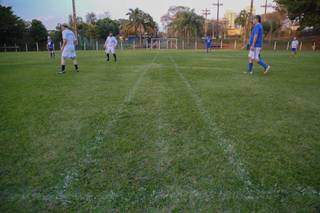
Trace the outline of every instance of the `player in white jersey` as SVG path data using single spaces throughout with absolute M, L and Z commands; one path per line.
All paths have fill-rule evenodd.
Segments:
M 294 37 L 291 43 L 291 50 L 293 55 L 296 55 L 297 53 L 298 48 L 299 44 L 299 42 L 296 37 Z
M 114 60 L 117 61 L 117 57 L 115 51 L 116 48 L 118 43 L 116 38 L 113 35 L 111 31 L 109 34 L 109 35 L 106 40 L 104 46 L 107 57 L 107 61 L 111 60 L 110 59 L 110 53 L 112 53 L 114 57 Z
M 62 31 L 63 44 L 61 48 L 62 55 L 61 56 L 61 70 L 59 73 L 59 74 L 63 74 L 65 73 L 66 59 L 72 59 L 76 71 L 79 72 L 78 63 L 76 58 L 76 54 L 75 45 L 77 44 L 77 40 L 75 35 L 69 28 L 67 24 L 63 24 L 61 27 Z

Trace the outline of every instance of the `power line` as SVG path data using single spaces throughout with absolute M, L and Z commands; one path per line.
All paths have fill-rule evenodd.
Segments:
M 221 2 L 220 4 L 220 0 L 217 0 L 217 3 L 213 3 L 213 6 L 217 7 L 217 22 L 219 22 L 219 17 L 220 13 L 219 15 L 220 11 L 220 7 L 224 6 L 223 5 Z
M 265 4 L 260 6 L 265 9 L 264 15 L 265 14 L 266 16 L 267 12 L 267 9 L 270 8 L 275 8 L 275 6 L 271 4 L 268 4 L 268 0 L 265 0 Z
M 218 28 L 217 35 L 219 38 L 219 17 L 220 13 L 219 15 L 220 11 L 220 7 L 224 6 L 222 5 L 224 4 L 220 3 L 220 0 L 217 0 L 217 3 L 213 3 L 213 6 L 217 7 L 217 24 Z
M 205 19 L 204 26 L 205 30 L 205 34 L 207 34 L 208 29 L 207 28 L 207 19 L 208 15 L 210 15 L 211 14 L 209 9 L 206 8 L 202 10 L 202 15 L 203 15 Z

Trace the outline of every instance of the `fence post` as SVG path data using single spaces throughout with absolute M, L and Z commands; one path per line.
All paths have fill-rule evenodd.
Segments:
M 161 41 L 159 40 L 158 44 L 159 42 L 159 51 L 161 48 Z
M 85 52 L 86 50 L 86 42 L 84 40 L 84 47 L 83 45 Z
M 28 52 L 28 47 L 26 42 L 25 45 L 25 51 Z
M 300 51 L 302 50 L 303 42 L 300 43 L 300 49 L 299 47 Z
M 313 45 L 312 49 L 313 47 L 313 51 L 317 50 L 316 49 L 316 42 L 314 42 Z
M 223 41 L 221 39 L 220 45 L 220 49 L 224 48 L 223 47 Z
M 135 49 L 135 39 L 133 42 L 133 49 Z
M 277 41 L 275 41 L 274 44 L 274 52 L 277 48 Z
M 15 45 L 15 49 L 17 53 L 18 52 L 16 43 Z
M 288 51 L 290 47 L 290 41 L 288 41 L 286 50 Z
M 122 41 L 120 42 L 121 50 L 123 50 L 123 42 Z
M 176 39 L 176 49 L 178 49 L 178 39 Z
M 39 47 L 38 42 L 36 42 L 36 47 L 38 53 L 39 51 Z
M 98 41 L 96 41 L 96 51 L 98 51 L 99 46 L 98 45 Z
M 195 48 L 197 51 L 198 48 L 198 44 L 196 39 L 195 41 Z
M 235 40 L 234 45 L 234 49 L 237 49 L 237 40 Z
M 184 39 L 183 41 L 182 39 L 182 49 L 185 49 Z
M 169 49 L 169 40 L 167 40 L 167 49 Z

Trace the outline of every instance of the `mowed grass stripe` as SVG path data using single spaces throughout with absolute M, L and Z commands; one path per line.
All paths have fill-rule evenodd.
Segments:
M 118 106 L 116 110 L 108 121 L 107 124 L 97 131 L 96 135 L 92 142 L 86 144 L 83 149 L 85 150 L 85 155 L 78 164 L 81 169 L 86 169 L 83 167 L 89 167 L 93 165 L 99 164 L 99 159 L 92 155 L 100 148 L 100 144 L 104 142 L 106 138 L 113 134 L 111 131 L 115 124 L 117 123 L 120 116 L 123 112 L 127 106 L 132 100 L 134 97 L 138 87 L 139 87 L 144 76 L 147 71 L 149 70 L 156 59 L 155 55 L 151 62 L 151 64 L 146 62 L 146 65 L 139 69 L 139 75 L 137 79 L 129 90 L 127 95 L 125 97 L 123 102 Z M 76 179 L 81 178 L 78 173 L 78 168 L 68 168 L 63 182 L 62 190 L 58 190 L 58 195 L 61 196 L 61 199 L 65 199 L 65 194 L 69 189 L 70 185 L 72 185 L 73 180 Z M 63 202 L 68 202 L 67 200 Z

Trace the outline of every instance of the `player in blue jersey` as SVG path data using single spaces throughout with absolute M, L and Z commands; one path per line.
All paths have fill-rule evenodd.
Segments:
M 250 44 L 249 42 L 250 48 L 249 53 L 248 58 L 249 56 L 248 72 L 249 74 L 253 74 L 253 62 L 255 61 L 264 68 L 264 74 L 267 74 L 270 70 L 270 66 L 265 63 L 260 54 L 263 46 L 263 27 L 261 23 L 261 16 L 257 15 L 254 19 L 253 21 L 254 25 L 250 38 Z
M 205 39 L 205 45 L 207 54 L 209 51 L 210 49 L 211 51 L 212 43 L 212 39 L 208 34 Z
M 49 52 L 50 58 L 55 58 L 55 57 L 54 42 L 52 40 L 50 36 L 48 36 L 47 47 L 47 48 Z

